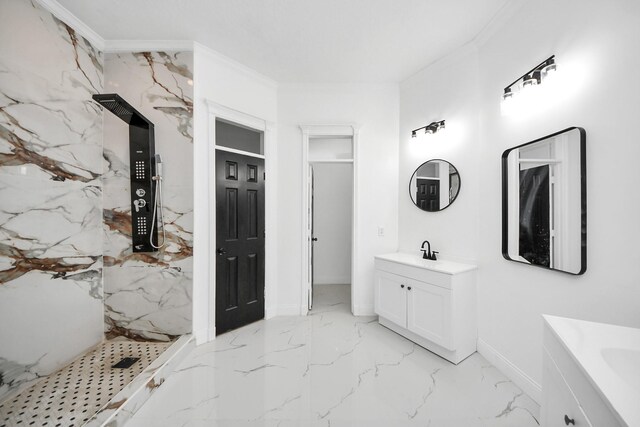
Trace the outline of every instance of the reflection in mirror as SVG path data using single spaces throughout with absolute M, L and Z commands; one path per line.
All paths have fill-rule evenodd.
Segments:
M 419 208 L 425 211 L 433 212 L 442 210 L 449 206 L 456 198 L 459 192 L 460 186 L 460 177 L 456 168 L 451 164 L 444 160 L 435 159 L 427 161 L 418 167 L 413 174 L 410 181 L 409 190 L 412 201 Z
M 575 274 L 583 274 L 586 270 L 586 156 L 585 152 L 586 136 L 584 129 L 574 127 L 520 146 L 504 151 L 502 158 L 503 188 L 503 221 L 502 252 L 505 259 Z

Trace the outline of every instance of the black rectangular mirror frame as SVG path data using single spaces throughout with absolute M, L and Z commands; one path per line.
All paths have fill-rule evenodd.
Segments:
M 523 144 L 505 150 L 502 155 L 502 254 L 505 259 L 517 263 L 560 272 L 572 275 L 580 275 L 584 274 L 587 268 L 587 209 L 586 164 L 586 132 L 584 128 L 578 127 L 570 127 L 563 130 Z M 571 131 L 577 129 L 580 133 L 580 158 L 581 202 L 581 268 L 579 272 L 575 273 L 534 264 L 529 264 L 519 261 L 510 258 L 508 252 L 508 162 L 507 158 L 510 152 L 534 143 Z

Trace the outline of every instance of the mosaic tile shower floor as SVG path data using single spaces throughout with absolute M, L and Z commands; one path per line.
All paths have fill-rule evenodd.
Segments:
M 114 339 L 106 342 L 73 362 L 64 368 L 50 375 L 18 394 L 11 397 L 0 406 L 0 427 L 40 426 L 45 427 L 74 427 L 83 425 L 97 412 L 169 347 L 171 343 L 162 343 L 138 342 Z M 126 357 L 140 358 L 131 367 L 123 369 L 111 367 Z

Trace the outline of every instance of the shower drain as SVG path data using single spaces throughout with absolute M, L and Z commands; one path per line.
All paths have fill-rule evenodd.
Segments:
M 132 357 L 125 357 L 117 363 L 112 366 L 112 368 L 122 369 L 126 369 L 131 367 L 134 363 L 138 361 L 140 358 Z
M 66 367 L 52 374 L 0 405 L 0 427 L 42 426 L 47 427 L 75 427 L 84 424 L 165 350 L 169 347 L 170 343 L 151 343 L 115 340 L 106 342 L 95 350 L 77 359 Z

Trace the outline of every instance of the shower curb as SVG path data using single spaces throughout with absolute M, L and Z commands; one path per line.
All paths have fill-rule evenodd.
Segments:
M 132 417 L 171 374 L 182 360 L 195 348 L 195 338 L 191 335 L 184 335 L 177 340 L 164 352 L 137 376 L 134 380 L 118 393 L 89 420 L 82 427 L 122 427 Z

